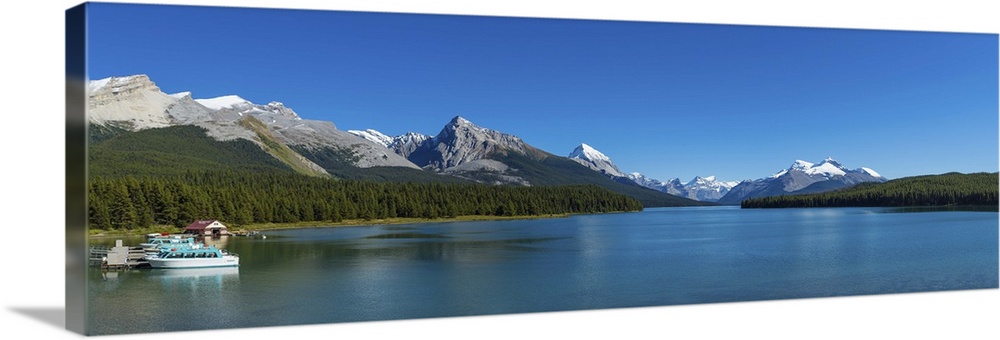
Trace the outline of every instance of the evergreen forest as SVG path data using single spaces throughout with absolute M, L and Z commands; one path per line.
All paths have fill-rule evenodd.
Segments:
M 158 225 L 185 226 L 198 219 L 215 219 L 235 225 L 258 223 L 335 222 L 345 220 L 366 220 L 405 217 L 431 219 L 473 215 L 494 216 L 534 216 L 571 213 L 594 213 L 642 210 L 642 204 L 635 199 L 592 185 L 578 185 L 547 187 L 496 186 L 466 183 L 383 182 L 321 178 L 283 172 L 208 171 L 156 176 L 91 176 L 88 191 L 89 225 L 90 229 L 125 230 Z

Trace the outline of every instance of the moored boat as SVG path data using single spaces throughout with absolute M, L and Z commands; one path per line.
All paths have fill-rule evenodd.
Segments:
M 149 255 L 156 255 L 163 248 L 169 248 L 194 247 L 196 244 L 194 237 L 184 237 L 177 235 L 152 235 L 152 233 L 146 242 L 138 245 Z
M 229 253 L 224 250 L 211 246 L 204 246 L 197 244 L 190 247 L 163 248 L 154 256 L 148 256 L 146 259 L 153 268 L 190 268 L 213 267 L 226 267 L 239 265 L 239 259 L 238 255 Z

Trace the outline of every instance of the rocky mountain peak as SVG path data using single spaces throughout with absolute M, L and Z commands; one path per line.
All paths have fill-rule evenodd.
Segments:
M 302 120 L 292 109 L 285 107 L 283 103 L 274 101 L 272 101 L 265 105 L 264 110 L 283 116 L 289 118 L 297 120 Z
M 514 152 L 526 154 L 533 149 L 522 141 L 519 137 L 494 130 L 480 127 L 460 116 L 456 116 L 434 137 L 424 142 L 409 155 L 409 159 L 414 163 L 423 167 L 429 167 L 439 171 L 473 161 L 486 158 L 497 152 Z
M 90 81 L 88 88 L 89 106 L 94 107 L 105 104 L 110 101 L 119 101 L 128 100 L 143 92 L 160 92 L 160 90 L 145 74 L 120 77 L 112 77 Z
M 460 116 L 455 116 L 448 124 L 448 126 L 458 127 L 463 126 L 475 126 L 475 125 L 471 123 L 471 122 Z

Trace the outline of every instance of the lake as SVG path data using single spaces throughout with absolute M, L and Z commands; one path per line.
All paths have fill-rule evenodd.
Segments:
M 398 319 L 668 305 L 930 291 L 998 288 L 998 212 L 930 211 L 883 208 L 744 209 L 736 207 L 697 207 L 693 208 L 656 208 L 634 213 L 583 215 L 552 219 L 426 223 L 422 224 L 280 230 L 265 232 L 267 239 L 235 237 L 212 241 L 241 256 L 239 268 L 143 269 L 114 272 L 89 271 L 89 326 L 94 335 Z M 142 239 L 126 239 L 126 244 L 136 245 Z M 114 243 L 110 239 L 90 243 Z

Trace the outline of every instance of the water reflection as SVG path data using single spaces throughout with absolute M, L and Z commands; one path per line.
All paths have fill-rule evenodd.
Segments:
M 409 233 L 392 233 L 375 235 L 366 237 L 368 239 L 419 239 L 442 238 L 448 238 L 445 236 L 434 234 L 430 234 L 415 232 L 411 232 Z
M 343 264 L 353 265 L 370 261 L 396 260 L 401 261 L 411 260 L 474 263 L 489 263 L 517 257 L 519 253 L 545 251 L 551 247 L 548 243 L 569 238 L 561 235 L 526 237 L 520 234 L 506 235 L 472 234 L 430 229 L 417 232 L 399 232 L 394 228 L 389 230 L 377 228 L 365 229 L 326 229 L 319 240 L 312 239 L 303 243 L 303 237 L 312 237 L 314 232 L 292 231 L 275 233 L 275 237 L 264 242 L 257 240 L 238 240 L 230 244 L 229 251 L 239 253 L 241 257 L 241 263 L 283 272 L 290 261 L 300 266 L 311 262 L 317 267 L 328 267 Z M 336 234 L 346 234 L 352 237 L 343 237 Z
M 217 237 L 203 237 L 202 242 L 207 246 L 213 246 L 220 249 L 226 249 L 230 238 L 236 236 L 219 236 Z
M 150 269 L 148 275 L 152 279 L 159 282 L 163 288 L 167 289 L 184 288 L 189 288 L 193 290 L 202 289 L 209 289 L 220 290 L 239 281 L 239 267 L 216 267 L 214 268 L 189 268 L 167 269 Z

